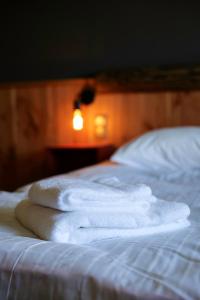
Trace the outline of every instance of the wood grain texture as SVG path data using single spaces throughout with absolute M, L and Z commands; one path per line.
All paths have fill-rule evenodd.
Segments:
M 16 159 L 17 157 L 15 144 L 14 139 L 14 127 L 12 122 L 13 116 L 12 106 L 13 98 L 13 93 L 12 89 L 2 89 L 0 92 L 0 184 L 4 187 L 10 189 L 12 186 L 12 182 L 16 176 Z
M 0 189 L 6 189 L 10 190 L 29 182 L 53 174 L 52 166 L 46 150 L 47 146 L 72 143 L 85 143 L 108 142 L 117 146 L 147 131 L 158 128 L 175 126 L 192 125 L 200 125 L 200 91 L 188 91 L 136 92 L 128 92 L 124 93 L 107 89 L 98 82 L 79 79 L 81 80 L 70 80 L 54 82 L 21 84 L 0 87 Z M 82 107 L 85 122 L 83 131 L 79 132 L 75 132 L 72 128 L 73 102 L 79 92 L 88 81 L 92 84 L 96 84 L 97 92 L 95 102 L 88 106 Z M 102 114 L 107 116 L 108 122 L 107 136 L 103 139 L 95 138 L 95 132 L 94 119 L 97 114 Z

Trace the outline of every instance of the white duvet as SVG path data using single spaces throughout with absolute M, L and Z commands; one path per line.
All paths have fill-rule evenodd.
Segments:
M 184 176 L 166 180 L 160 180 L 155 177 L 151 177 L 141 173 L 136 174 L 132 168 L 121 166 L 110 166 L 106 167 L 94 167 L 81 172 L 74 173 L 75 176 L 83 176 L 89 179 L 101 176 L 116 176 L 122 181 L 128 183 L 144 183 L 150 186 L 155 195 L 170 201 L 179 201 L 189 204 L 191 211 L 190 219 L 191 226 L 180 231 L 143 237 L 118 239 L 109 239 L 80 246 L 42 241 L 26 230 L 14 219 L 14 208 L 21 198 L 25 196 L 26 192 L 10 193 L 0 193 L 0 299 L 34 300 L 47 299 L 92 299 L 156 299 L 200 299 L 200 184 L 200 175 L 190 176 Z

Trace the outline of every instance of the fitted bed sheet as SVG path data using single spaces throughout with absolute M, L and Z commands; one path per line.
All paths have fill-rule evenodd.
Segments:
M 145 237 L 109 239 L 79 246 L 70 244 L 62 244 L 41 240 L 20 225 L 14 217 L 14 208 L 19 201 L 26 196 L 29 185 L 13 193 L 0 192 L 0 299 L 30 299 L 57 299 L 110 299 L 188 299 L 200 299 L 200 183 L 200 174 L 187 174 L 168 178 L 156 177 L 149 174 L 136 172 L 133 168 L 120 165 L 100 165 L 74 172 L 69 175 L 74 176 L 80 176 L 90 180 L 102 176 L 117 176 L 121 181 L 132 184 L 137 183 L 145 183 L 151 186 L 154 194 L 159 197 L 171 201 L 179 201 L 187 203 L 191 210 L 190 222 L 191 227 L 171 233 L 159 234 Z

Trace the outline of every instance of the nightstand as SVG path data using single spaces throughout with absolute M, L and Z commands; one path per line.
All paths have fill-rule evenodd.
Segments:
M 111 144 L 103 143 L 105 144 L 74 144 L 60 145 L 52 146 L 48 147 L 48 151 L 51 159 L 51 166 L 53 163 L 53 173 L 55 174 L 64 173 L 91 165 L 99 163 L 110 158 L 115 149 L 115 147 Z

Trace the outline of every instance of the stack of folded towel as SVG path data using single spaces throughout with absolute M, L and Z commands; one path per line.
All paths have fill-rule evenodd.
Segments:
M 133 237 L 176 230 L 189 226 L 189 222 L 187 219 L 190 213 L 189 207 L 185 203 L 170 202 L 159 199 L 152 195 L 151 188 L 143 184 L 128 185 L 120 182 L 117 178 L 113 178 L 99 179 L 94 182 L 76 178 L 56 179 L 49 179 L 33 184 L 28 193 L 28 198 L 20 202 L 16 208 L 16 217 L 24 226 L 32 231 L 41 238 L 47 240 L 51 240 L 57 242 L 82 244 L 101 239 L 119 237 Z

